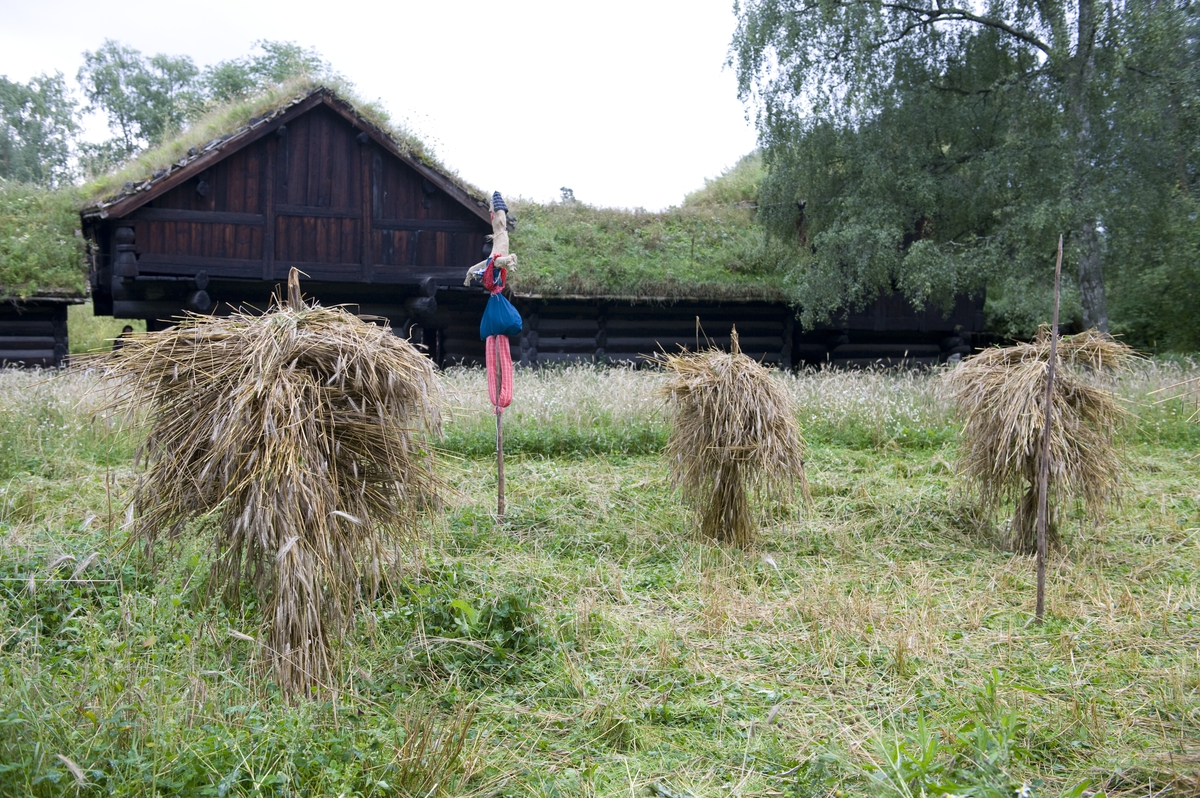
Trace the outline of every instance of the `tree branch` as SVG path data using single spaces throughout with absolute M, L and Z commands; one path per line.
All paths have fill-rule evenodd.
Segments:
M 941 21 L 966 21 L 1000 30 L 1050 55 L 1052 49 L 1033 34 L 1019 29 L 1002 20 L 992 17 L 981 16 L 965 9 L 943 6 L 939 3 L 936 9 L 923 8 L 902 3 L 884 3 L 882 7 L 921 16 L 920 24 L 931 25 Z

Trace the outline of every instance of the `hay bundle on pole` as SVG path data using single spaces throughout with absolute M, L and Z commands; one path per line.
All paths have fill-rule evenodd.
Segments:
M 377 585 L 381 549 L 386 539 L 413 534 L 413 512 L 437 492 L 427 439 L 439 432 L 441 394 L 431 362 L 404 340 L 341 309 L 306 305 L 299 297 L 298 281 L 291 279 L 290 302 L 263 315 L 187 316 L 171 329 L 134 338 L 98 363 L 114 390 L 116 407 L 146 412 L 149 432 L 142 456 L 146 467 L 133 494 L 134 536 L 151 545 L 161 534 L 177 535 L 188 521 L 207 514 L 216 522 L 213 585 L 235 601 L 243 579 L 254 586 L 268 626 L 265 644 L 278 685 L 288 694 L 308 693 L 331 671 L 331 644 L 347 628 L 356 596 Z
M 804 446 L 790 395 L 763 366 L 741 353 L 735 329 L 729 354 L 717 349 L 676 355 L 664 354 L 656 360 L 673 374 L 661 391 L 667 404 L 672 426 L 666 450 L 672 477 L 698 516 L 701 534 L 707 538 L 743 546 L 754 542 L 756 527 L 750 507 L 750 492 L 800 487 L 806 497 L 808 491 L 804 468 Z
M 1048 368 L 1052 341 L 1049 329 L 1043 329 L 1032 343 L 990 349 L 969 358 L 948 374 L 949 387 L 964 423 L 959 461 L 962 471 L 977 486 L 983 505 L 992 512 L 1007 500 L 1016 503 L 1011 530 L 1012 550 L 1030 555 L 1036 551 L 1038 506 L 1038 480 L 1041 467 Z M 1112 433 L 1125 414 L 1112 395 L 1098 380 L 1103 374 L 1125 369 L 1134 357 L 1133 349 L 1093 329 L 1058 340 L 1058 360 L 1051 398 L 1052 421 L 1048 452 L 1049 494 L 1053 499 L 1047 522 L 1047 539 L 1051 547 L 1059 543 L 1054 507 L 1064 499 L 1079 499 L 1092 517 L 1097 519 L 1120 482 L 1120 461 Z

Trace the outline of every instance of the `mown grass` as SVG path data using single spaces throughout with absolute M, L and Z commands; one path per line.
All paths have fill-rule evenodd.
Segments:
M 660 374 L 570 369 L 519 374 L 514 404 L 506 417 L 508 518 L 494 526 L 494 426 L 476 371 L 448 374 L 458 408 L 448 427 L 442 469 L 454 487 L 423 545 L 396 553 L 384 594 L 363 606 L 343 653 L 344 669 L 313 701 L 289 705 L 262 676 L 254 645 L 236 635 L 258 635 L 257 609 L 207 600 L 208 553 L 197 534 L 154 554 L 122 550 L 122 497 L 132 484 L 135 435 L 90 419 L 94 386 L 84 374 L 34 387 L 32 374 L 0 375 L 0 445 L 24 449 L 0 465 L 0 795 L 385 795 L 397 793 L 414 705 L 445 726 L 452 708 L 471 704 L 476 712 L 468 751 L 451 774 L 450 794 L 513 796 L 776 796 L 1008 794 L 1025 782 L 1038 794 L 1148 795 L 1195 794 L 1200 740 L 1200 500 L 1194 396 L 1150 405 L 1146 393 L 1196 371 L 1186 364 L 1146 364 L 1118 387 L 1137 420 L 1118 433 L 1130 464 L 1123 500 L 1099 529 L 1072 515 L 1064 528 L 1068 549 L 1050 560 L 1047 624 L 1033 625 L 1033 562 L 1000 549 L 1001 530 L 979 517 L 953 470 L 957 426 L 935 375 L 822 373 L 788 378 L 808 441 L 813 507 L 769 506 L 762 545 L 748 552 L 697 542 L 658 452 L 666 433 L 652 396 Z

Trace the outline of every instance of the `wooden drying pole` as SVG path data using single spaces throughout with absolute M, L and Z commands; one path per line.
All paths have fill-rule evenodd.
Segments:
M 1043 621 L 1045 598 L 1045 566 L 1047 542 L 1049 471 L 1049 463 L 1051 444 L 1052 407 L 1053 385 L 1055 377 L 1059 320 L 1061 267 L 1063 254 L 1063 238 L 1060 234 L 1058 245 L 1055 275 L 1052 332 L 1047 373 L 1044 423 L 1038 497 L 1036 572 L 1037 576 L 1035 620 L 1039 626 Z
M 497 503 L 497 521 L 502 524 L 505 514 L 505 484 L 503 443 L 502 422 L 503 414 L 500 408 L 496 408 L 496 435 L 498 490 Z M 498 373 L 497 377 L 498 381 L 502 381 L 502 374 Z M 507 337 L 504 344 L 507 346 Z

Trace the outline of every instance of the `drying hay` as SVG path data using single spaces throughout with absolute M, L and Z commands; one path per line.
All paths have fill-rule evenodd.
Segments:
M 983 505 L 991 513 L 1008 500 L 1015 503 L 1010 542 L 1014 551 L 1027 554 L 1036 552 L 1037 522 L 1037 487 L 1041 464 L 1047 375 L 1051 338 L 1045 327 L 1033 342 L 1005 348 L 992 348 L 967 359 L 948 374 L 949 387 L 964 422 L 960 453 L 960 469 L 978 488 Z M 1050 509 L 1047 521 L 1047 542 L 1052 546 L 1060 543 L 1053 508 L 1061 499 L 1081 500 L 1087 513 L 1096 521 L 1119 484 L 1120 460 L 1112 433 L 1126 413 L 1097 379 L 1106 373 L 1125 369 L 1134 357 L 1133 349 L 1091 329 L 1078 335 L 1062 337 L 1058 344 L 1059 361 L 1053 387 L 1049 474 Z
M 287 694 L 307 694 L 331 672 L 331 645 L 349 625 L 354 601 L 363 592 L 377 588 L 383 543 L 414 534 L 413 515 L 437 490 L 427 439 L 440 431 L 441 393 L 431 362 L 389 329 L 363 321 L 342 309 L 304 305 L 295 286 L 293 301 L 264 315 L 188 316 L 171 329 L 128 339 L 120 350 L 93 362 L 110 381 L 115 408 L 148 413 L 149 433 L 142 455 L 146 467 L 133 493 L 134 537 L 152 545 L 160 535 L 177 536 L 189 521 L 206 515 L 214 522 L 216 557 L 210 583 L 235 602 L 243 579 L 252 584 L 269 625 L 265 643 L 276 681 Z
M 674 374 L 661 390 L 673 423 L 666 450 L 673 480 L 699 516 L 701 534 L 707 538 L 742 546 L 752 544 L 757 530 L 750 509 L 749 492 L 791 489 L 798 482 L 805 497 L 809 494 L 804 469 L 804 446 L 790 395 L 764 367 L 740 352 L 735 329 L 730 354 L 713 348 L 699 353 L 663 354 L 656 361 Z

